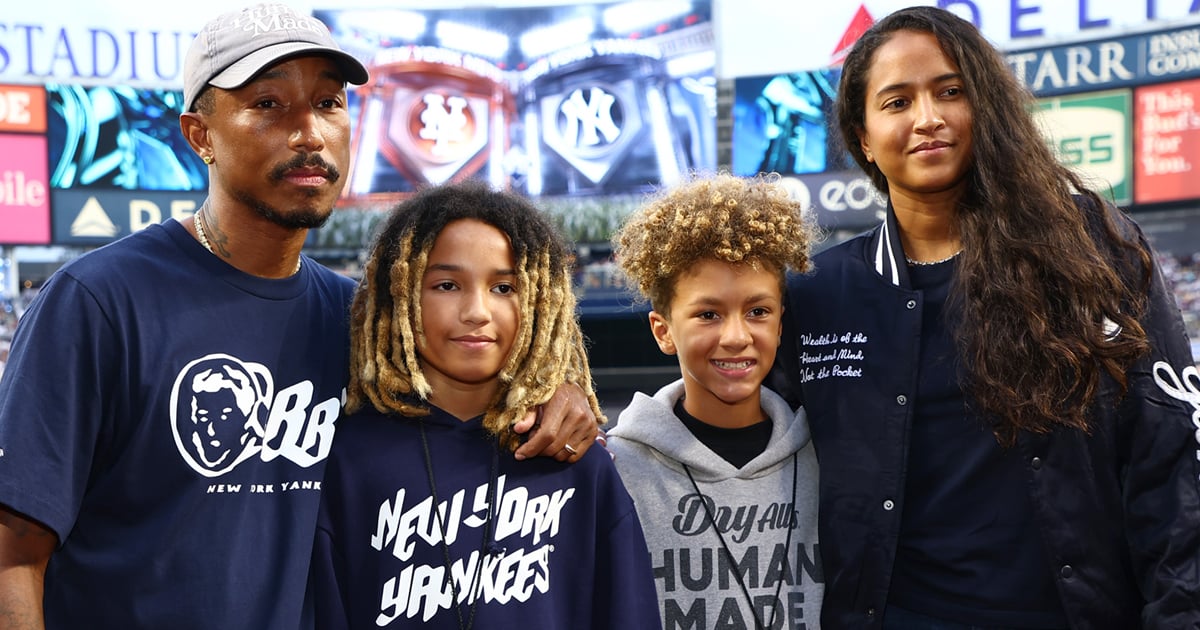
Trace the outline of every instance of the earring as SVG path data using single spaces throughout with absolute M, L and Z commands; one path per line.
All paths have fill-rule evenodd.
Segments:
M 202 159 L 204 163 L 210 165 L 214 162 L 214 158 L 210 155 L 206 155 L 201 158 Z

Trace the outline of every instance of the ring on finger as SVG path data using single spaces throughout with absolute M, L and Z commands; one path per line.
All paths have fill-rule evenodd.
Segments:
M 568 443 L 563 446 L 564 451 L 565 450 L 572 455 L 575 455 L 579 452 Z

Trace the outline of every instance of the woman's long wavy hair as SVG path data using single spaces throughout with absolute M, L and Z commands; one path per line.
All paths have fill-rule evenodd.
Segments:
M 922 6 L 891 13 L 865 33 L 845 59 L 835 113 L 842 141 L 879 190 L 888 193 L 888 178 L 865 156 L 858 139 L 865 126 L 866 89 L 875 52 L 899 30 L 932 34 L 960 73 L 972 111 L 973 161 L 956 217 L 963 248 L 951 290 L 954 339 L 962 365 L 960 376 L 966 397 L 993 423 L 998 440 L 1011 445 L 1021 431 L 1045 433 L 1060 425 L 1090 432 L 1088 407 L 1095 401 L 1102 372 L 1112 376 L 1123 393 L 1127 389 L 1126 371 L 1149 347 L 1140 321 L 1152 262 L 1133 227 L 1119 224 L 1100 196 L 1087 188 L 1078 176 L 1058 162 L 1030 114 L 1031 96 L 995 50 L 970 23 L 943 9 Z M 1114 337 L 1109 321 L 1120 328 Z
M 549 219 L 518 194 L 489 189 L 486 184 L 474 181 L 427 188 L 398 205 L 380 227 L 351 306 L 351 370 L 346 406 L 350 413 L 369 403 L 380 412 L 414 417 L 428 415 L 431 389 L 422 370 L 417 341 L 423 336 L 420 300 L 422 282 L 431 248 L 445 226 L 458 220 L 473 219 L 494 226 L 508 237 L 516 266 L 520 321 L 511 351 L 499 374 L 500 388 L 485 413 L 483 425 L 505 447 L 514 451 L 521 441 L 511 427 L 531 409 L 549 400 L 560 385 L 574 382 L 586 392 L 593 412 L 600 421 L 604 418 L 592 385 L 584 340 L 576 318 L 571 268 L 574 261 L 565 241 Z

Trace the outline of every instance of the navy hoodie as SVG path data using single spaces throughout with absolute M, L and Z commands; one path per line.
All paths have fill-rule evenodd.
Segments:
M 356 628 L 608 628 L 627 630 L 659 627 L 656 596 L 646 545 L 632 502 L 604 449 L 590 449 L 576 465 L 541 457 L 517 462 L 510 453 L 500 452 L 478 418 L 463 422 L 436 408 L 431 415 L 420 419 L 383 415 L 372 410 L 353 415 L 340 422 L 324 481 L 308 596 L 316 614 L 318 630 Z

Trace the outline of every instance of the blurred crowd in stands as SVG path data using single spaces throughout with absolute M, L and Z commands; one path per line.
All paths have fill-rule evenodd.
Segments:
M 1158 259 L 1168 283 L 1172 287 L 1181 308 L 1192 346 L 1193 357 L 1200 367 L 1200 251 L 1188 255 L 1159 254 Z M 624 283 L 607 251 L 590 259 L 585 258 L 577 276 L 578 282 L 585 295 L 589 291 L 607 295 L 609 300 L 618 294 L 622 294 L 621 304 L 628 308 L 628 297 L 624 295 Z M 37 286 L 27 283 L 19 295 L 11 297 L 0 296 L 0 373 L 2 375 L 12 335 L 19 318 L 37 293 Z
M 1187 255 L 1159 254 L 1159 261 L 1168 282 L 1172 287 L 1182 312 L 1192 346 L 1193 359 L 1200 365 L 1200 251 Z

